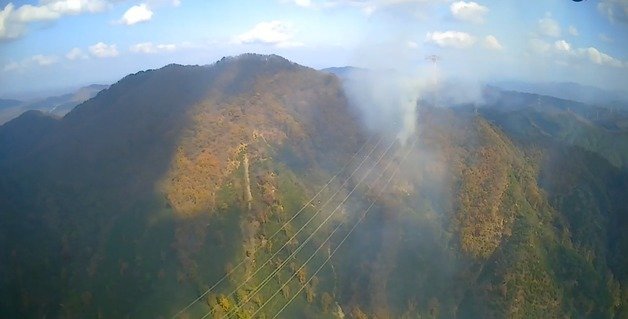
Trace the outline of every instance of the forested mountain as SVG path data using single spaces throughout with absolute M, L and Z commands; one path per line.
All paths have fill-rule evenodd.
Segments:
M 418 129 L 405 144 L 389 134 L 367 130 L 356 107 L 347 99 L 342 81 L 332 74 L 301 66 L 277 56 L 246 54 L 203 66 L 172 65 L 127 76 L 58 119 L 37 111 L 28 112 L 0 127 L 0 317 L 119 318 L 279 318 L 625 318 L 628 314 L 628 234 L 627 115 L 571 101 L 488 88 L 484 104 L 452 107 L 421 106 L 416 120 Z

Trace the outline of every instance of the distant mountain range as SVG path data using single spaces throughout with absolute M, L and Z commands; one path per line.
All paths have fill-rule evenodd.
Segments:
M 571 82 L 547 83 L 535 83 L 519 81 L 502 81 L 491 84 L 495 86 L 507 90 L 551 96 L 568 100 L 591 104 L 617 104 L 617 106 L 628 109 L 628 93 L 616 91 L 607 90 L 592 86 L 589 86 Z
M 81 88 L 71 93 L 30 101 L 22 101 L 10 99 L 0 99 L 0 125 L 18 116 L 22 113 L 29 110 L 38 110 L 56 116 L 62 116 L 69 112 L 76 106 L 83 102 L 88 100 L 93 97 L 99 92 L 108 87 L 108 85 L 93 84 Z
M 170 65 L 129 75 L 79 105 L 61 118 L 33 109 L 0 126 L 0 318 L 274 318 L 517 318 L 627 318 L 628 310 L 628 116 L 623 112 L 560 98 L 486 87 L 482 103 L 422 104 L 414 121 L 417 129 L 405 144 L 390 136 L 367 129 L 358 110 L 351 104 L 339 75 L 352 69 L 315 70 L 274 55 L 245 54 L 202 66 Z
M 18 106 L 24 102 L 12 99 L 0 99 L 0 110 L 7 108 L 10 108 Z
M 322 72 L 325 72 L 333 74 L 341 78 L 345 78 L 351 74 L 358 74 L 361 72 L 367 72 L 370 70 L 363 68 L 349 66 L 345 66 L 343 67 L 333 67 L 321 69 Z

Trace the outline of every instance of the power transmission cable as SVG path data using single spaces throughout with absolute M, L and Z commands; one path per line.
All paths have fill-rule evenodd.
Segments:
M 316 213 L 312 215 L 300 229 L 289 239 L 269 258 L 252 274 L 248 276 L 245 280 L 228 294 L 225 296 L 231 297 L 240 289 L 251 279 L 265 267 L 273 258 L 279 254 L 279 252 L 295 239 L 299 233 L 305 229 L 314 219 L 316 217 L 322 212 L 322 208 L 326 206 L 343 188 L 344 186 L 361 167 L 366 161 L 381 142 L 383 138 L 380 138 L 377 144 L 371 150 L 368 155 L 364 158 L 356 169 L 352 173 L 332 196 L 318 209 Z M 303 244 L 296 249 L 302 248 Z M 275 272 L 272 273 L 268 278 L 274 274 Z M 209 313 L 202 317 L 205 318 Z
M 273 239 L 278 234 L 291 222 L 303 212 L 307 206 L 311 204 L 329 185 L 348 168 L 353 161 L 371 141 L 375 135 L 374 134 L 369 137 L 338 172 L 306 203 L 287 221 L 267 239 L 269 240 Z M 172 316 L 173 319 L 179 316 L 212 291 L 234 272 L 246 262 L 246 256 L 236 266 L 232 268 L 209 288 L 187 305 L 179 310 L 176 314 Z M 381 136 L 377 143 L 369 153 L 369 156 L 382 140 Z M 360 162 L 363 164 L 364 160 Z
M 318 230 L 331 219 L 335 213 L 347 200 L 359 186 L 373 171 L 396 142 L 396 140 L 392 140 L 391 144 L 385 149 L 372 167 L 368 171 L 365 175 L 352 189 L 325 220 L 312 232 L 304 242 L 300 244 L 290 256 L 284 261 L 254 289 L 253 293 L 247 295 L 246 301 L 242 302 L 243 305 L 250 301 L 251 297 L 255 295 L 269 282 L 271 278 L 281 270 L 289 260 L 302 250 L 305 245 L 311 240 Z M 309 219 L 305 226 L 316 217 L 316 215 L 323 210 L 320 210 Z M 226 316 L 233 311 L 239 310 L 240 306 L 236 305 L 236 307 L 227 312 Z M 232 295 L 244 285 L 243 283 L 231 293 L 228 296 Z M 297 234 L 295 234 L 282 248 L 284 247 L 295 238 Z M 269 262 L 279 251 L 277 251 L 273 256 L 266 261 Z M 210 312 L 201 318 L 202 319 L 206 318 L 211 312 Z M 247 281 L 255 275 L 255 274 L 246 279 Z M 300 231 L 304 228 L 303 226 Z
M 283 312 L 300 293 L 313 279 L 322 269 L 357 227 L 361 223 L 375 203 L 377 198 L 372 201 L 370 205 L 360 217 L 350 230 L 313 274 L 288 301 L 272 318 L 273 319 L 277 318 L 281 312 Z M 394 177 L 398 172 L 400 166 L 411 152 L 417 140 L 415 140 L 412 145 L 397 166 L 394 173 L 392 173 L 390 177 L 382 188 L 377 197 L 381 196 Z M 304 263 L 302 267 L 297 270 L 293 276 L 288 279 L 285 284 L 263 304 L 258 309 L 252 316 L 253 317 L 271 300 L 275 297 L 277 293 L 287 285 L 308 262 L 311 258 Z M 325 241 L 317 250 L 318 251 L 324 244 L 342 224 L 339 224 L 327 238 Z M 382 177 L 383 173 L 379 176 Z M 388 168 L 387 166 L 384 171 Z

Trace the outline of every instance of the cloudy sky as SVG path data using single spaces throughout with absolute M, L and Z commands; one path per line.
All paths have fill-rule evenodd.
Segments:
M 0 1 L 0 97 L 24 97 L 31 93 L 51 92 L 93 83 L 112 83 L 127 74 L 172 63 L 189 64 L 209 64 L 225 56 L 249 52 L 279 54 L 298 63 L 317 68 L 348 65 L 371 67 L 420 67 L 430 63 L 424 57 L 435 54 L 441 57 L 439 63 L 446 76 L 477 80 L 573 81 L 608 88 L 628 90 L 628 0 L 587 0 L 580 2 L 565 0 L 488 0 L 466 1 L 436 0 L 268 0 L 264 1 L 156 0 L 41 0 L 37 1 Z

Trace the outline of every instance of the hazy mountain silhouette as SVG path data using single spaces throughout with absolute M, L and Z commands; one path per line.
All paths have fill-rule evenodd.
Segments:
M 530 93 L 553 96 L 559 98 L 590 104 L 607 104 L 611 103 L 620 104 L 625 108 L 628 104 L 628 96 L 624 93 L 571 82 L 561 82 L 535 83 L 519 81 L 503 81 L 494 83 L 495 86 L 508 90 L 518 91 L 526 93 Z
M 107 88 L 108 85 L 93 84 L 78 89 L 74 92 L 42 99 L 38 99 L 34 101 L 0 100 L 0 125 L 18 116 L 24 112 L 31 110 L 38 110 L 56 116 L 62 116 L 71 111 L 74 107 L 87 100 L 93 97 L 102 90 Z
M 23 103 L 21 101 L 13 99 L 0 99 L 0 109 L 8 108 L 17 106 Z

